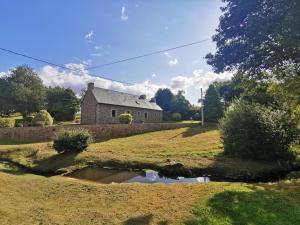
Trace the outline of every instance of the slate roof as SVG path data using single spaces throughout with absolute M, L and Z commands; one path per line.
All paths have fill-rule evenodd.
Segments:
M 139 96 L 121 92 L 106 89 L 95 87 L 91 90 L 94 95 L 98 103 L 114 105 L 131 107 L 147 109 L 163 111 L 162 110 L 155 102 L 150 102 L 150 100 L 148 99 L 139 99 Z

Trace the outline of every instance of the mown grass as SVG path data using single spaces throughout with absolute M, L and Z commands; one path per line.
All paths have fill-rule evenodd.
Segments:
M 264 225 L 268 224 L 277 225 L 296 225 L 300 220 L 300 181 L 285 182 L 266 184 L 251 185 L 239 183 L 172 184 L 157 184 L 153 185 L 143 184 L 99 184 L 57 176 L 49 178 L 19 173 L 11 173 L 0 172 L 0 192 L 1 196 L 0 213 L 0 224 L 20 225 L 24 224 L 49 224 L 82 225 L 97 224 L 148 225 L 153 224 L 166 225 L 179 224 L 194 225 L 198 224 L 209 225 Z
M 54 172 L 63 168 L 71 169 L 75 167 L 86 165 L 110 166 L 160 169 L 171 162 L 181 163 L 187 168 L 191 169 L 195 174 L 208 173 L 235 177 L 241 175 L 254 176 L 260 173 L 276 172 L 284 169 L 284 165 L 280 165 L 275 162 L 260 162 L 245 160 L 234 159 L 223 156 L 222 144 L 221 144 L 217 127 L 213 124 L 209 124 L 204 127 L 198 126 L 189 127 L 171 130 L 160 131 L 120 138 L 92 144 L 87 150 L 79 154 L 57 154 L 52 147 L 52 143 L 17 144 L 13 143 L 4 145 L 0 145 L 0 158 L 5 158 L 42 172 Z

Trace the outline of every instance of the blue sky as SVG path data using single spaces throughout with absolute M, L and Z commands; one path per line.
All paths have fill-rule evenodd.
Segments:
M 52 0 L 45 1 L 29 0 L 25 1 L 9 0 L 3 0 L 0 4 L 0 25 L 1 29 L 0 42 L 0 47 L 6 48 L 44 59 L 55 63 L 82 70 L 80 74 L 49 66 L 6 53 L 0 52 L 0 72 L 6 72 L 17 65 L 26 64 L 34 68 L 41 77 L 46 85 L 54 85 L 69 86 L 78 92 L 85 86 L 87 81 L 95 81 L 98 86 L 139 94 L 144 91 L 150 96 L 158 87 L 170 87 L 175 92 L 179 89 L 185 89 L 187 98 L 194 104 L 199 97 L 199 87 L 206 88 L 209 83 L 217 79 L 228 79 L 232 74 L 214 74 L 204 60 L 204 56 L 215 49 L 215 45 L 210 41 L 200 44 L 140 59 L 91 70 L 88 67 L 171 47 L 210 38 L 215 32 L 220 14 L 221 0 L 184 0 L 146 1 L 140 0 L 120 1 L 116 0 L 112 1 L 89 0 L 85 1 L 73 0 Z M 137 84 L 132 86 L 128 86 L 90 77 L 88 73 Z

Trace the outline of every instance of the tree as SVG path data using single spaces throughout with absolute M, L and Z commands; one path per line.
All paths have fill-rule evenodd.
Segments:
M 7 80 L 7 77 L 0 77 L 0 89 L 1 87 L 0 96 L 0 116 L 8 115 L 12 112 L 14 111 L 13 107 L 11 103 L 12 103 L 12 101 L 11 97 L 9 84 Z
M 56 121 L 69 121 L 74 120 L 76 112 L 79 111 L 80 103 L 78 98 L 77 98 L 75 93 L 69 88 L 66 89 L 61 87 L 57 87 L 51 88 L 50 86 L 47 90 L 46 104 L 46 108 L 48 112 L 53 116 Z
M 156 101 L 157 104 L 165 111 L 171 111 L 172 103 L 172 102 L 174 99 L 174 95 L 171 91 L 170 89 L 166 88 L 164 89 L 158 89 L 158 90 L 155 95 Z
M 171 109 L 172 113 L 179 113 L 181 114 L 183 119 L 189 119 L 189 113 L 191 106 L 190 102 L 186 99 L 184 95 L 184 91 L 180 90 L 179 90 L 177 94 L 175 96 L 172 102 L 172 104 Z
M 212 122 L 216 122 L 222 117 L 223 113 L 222 104 L 220 100 L 220 98 L 216 89 L 214 86 L 215 85 L 210 85 L 206 92 L 205 98 L 204 101 L 204 117 L 205 121 Z
M 43 107 L 45 99 L 45 89 L 43 85 L 42 81 L 37 75 L 30 67 L 26 66 L 19 66 L 10 72 L 6 79 L 8 84 L 9 92 L 7 96 L 11 103 L 11 110 L 22 113 L 21 114 L 25 117 L 31 113 L 39 111 Z
M 229 156 L 248 159 L 263 160 L 294 159 L 293 155 L 289 151 L 290 144 L 297 140 L 297 136 L 299 135 L 299 130 L 297 129 L 297 125 L 291 118 L 289 112 L 282 110 L 264 106 L 256 103 L 250 103 L 242 100 L 238 100 L 233 103 L 232 107 L 227 110 L 224 117 L 220 120 L 221 136 L 224 147 L 225 154 Z
M 300 54 L 300 40 L 299 36 L 300 32 L 300 0 L 267 0 L 269 1 L 257 0 L 246 1 L 240 0 L 223 0 L 227 5 L 221 9 L 223 14 L 220 18 L 219 26 L 217 30 L 217 34 L 213 36 L 213 40 L 217 45 L 217 50 L 215 54 L 208 54 L 206 57 L 208 64 L 213 66 L 214 71 L 219 72 L 237 70 L 243 74 L 252 75 L 256 75 L 263 71 L 270 71 L 274 69 L 279 68 L 287 64 L 295 66 L 299 76 Z

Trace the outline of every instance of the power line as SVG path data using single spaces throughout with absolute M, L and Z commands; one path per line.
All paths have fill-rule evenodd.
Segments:
M 83 71 L 76 69 L 71 68 L 61 65 L 54 63 L 38 58 L 34 57 L 21 53 L 15 51 L 0 47 L 0 50 L 5 52 L 20 56 L 36 61 L 40 62 L 57 67 L 67 70 L 72 71 L 79 73 L 82 73 Z M 133 83 L 125 82 L 112 79 L 97 75 L 89 73 L 85 73 L 91 76 L 98 77 L 103 79 L 108 80 L 115 82 L 131 85 L 135 85 Z M 61 73 L 60 76 L 62 76 Z
M 132 57 L 119 60 L 108 63 L 102 64 L 97 66 L 89 67 L 85 68 L 88 70 L 102 67 L 120 63 L 137 59 L 153 55 L 158 54 L 169 51 L 194 45 L 202 43 L 207 41 L 211 39 L 204 39 L 199 41 L 198 41 L 178 46 L 166 49 L 156 51 L 137 56 Z M 84 71 L 76 69 L 75 69 L 62 65 L 58 64 L 39 58 L 35 57 L 22 53 L 18 52 L 5 48 L 0 47 L 0 50 L 8 53 L 16 55 L 36 61 L 46 64 L 61 68 L 67 70 L 72 71 L 77 73 L 81 73 Z M 93 74 L 86 72 L 86 74 L 95 77 L 103 78 L 102 79 L 125 84 L 130 85 L 136 85 L 133 83 L 131 83 L 117 80 L 108 78 L 94 74 Z M 143 83 L 144 86 L 149 87 L 151 86 L 144 84 Z M 63 74 L 59 74 L 60 77 Z
M 186 47 L 202 43 L 211 40 L 209 39 L 205 39 L 198 41 L 182 45 L 166 49 L 156 51 L 144 54 L 141 55 L 128 58 L 122 59 L 107 63 L 98 65 L 97 66 L 87 67 L 87 69 L 94 69 L 103 67 L 111 65 L 120 63 L 137 59 L 153 55 L 158 54 L 169 51 L 175 50 L 177 49 Z

